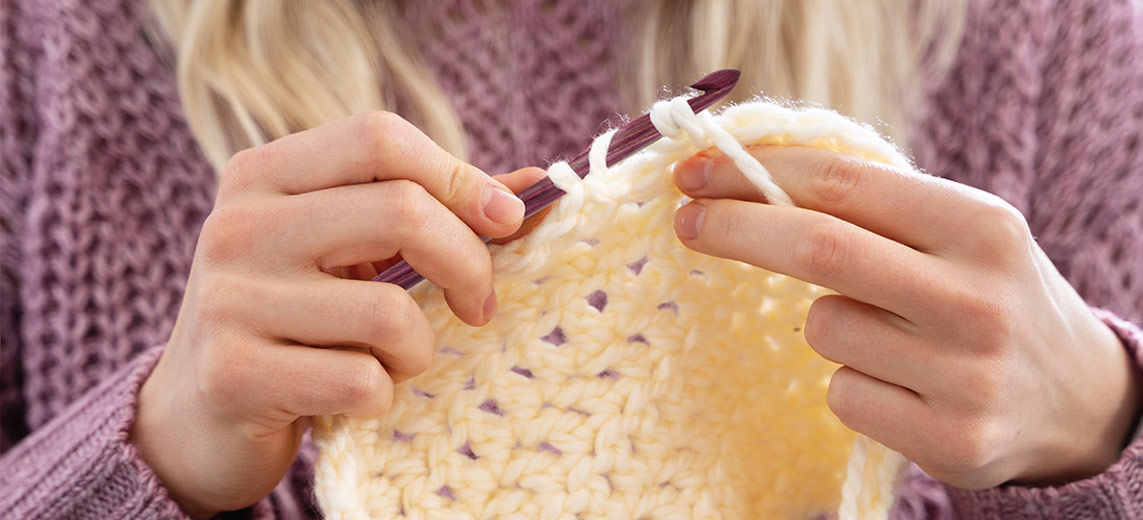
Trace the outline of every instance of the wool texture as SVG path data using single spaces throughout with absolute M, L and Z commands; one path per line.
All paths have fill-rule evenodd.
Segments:
M 825 109 L 794 109 L 763 101 L 734 106 L 715 116 L 705 111 L 695 115 L 682 97 L 654 105 L 651 121 L 665 137 L 642 152 L 615 165 L 604 164 L 612 133 L 597 137 L 589 154 L 590 174 L 582 180 L 562 161 L 547 171 L 555 184 L 567 193 L 543 223 L 525 238 L 493 249 L 494 280 L 500 311 L 490 324 L 476 329 L 453 317 L 439 288 L 426 284 L 412 291 L 437 332 L 438 352 L 429 371 L 397 387 L 392 411 L 372 421 L 330 417 L 315 422 L 317 496 L 328 518 L 617 518 L 813 518 L 836 509 L 841 520 L 887 517 L 905 459 L 866 438 L 857 438 L 829 412 L 823 397 L 835 365 L 817 356 L 806 344 L 802 329 L 809 306 L 825 289 L 751 266 L 690 251 L 677 240 L 672 223 L 676 209 L 687 199 L 674 185 L 670 171 L 676 162 L 712 146 L 724 151 L 773 204 L 793 204 L 742 143 L 814 146 L 912 170 L 910 163 L 872 130 Z
M 128 440 L 137 390 L 175 322 L 200 226 L 212 207 L 216 178 L 188 130 L 179 102 L 170 49 L 149 37 L 148 0 L 0 1 L 0 517 L 26 519 L 97 518 L 185 518 Z M 1143 14 L 1135 0 L 972 0 L 957 58 L 947 74 L 924 73 L 925 100 L 915 110 L 908 148 L 917 165 L 929 173 L 1001 195 L 1024 213 L 1037 242 L 1090 305 L 1107 309 L 1129 321 L 1102 315 L 1143 367 L 1143 204 Z M 621 10 L 634 2 L 605 0 L 443 0 L 403 3 L 400 22 L 456 108 L 470 137 L 471 162 L 487 172 L 500 173 L 579 151 L 603 120 L 622 112 L 619 90 L 628 72 L 619 59 L 628 47 Z M 1135 441 L 1117 464 L 1098 476 L 1056 487 L 1007 486 L 971 492 L 949 488 L 910 466 L 892 519 L 1006 518 L 1143 519 L 1143 441 Z M 312 499 L 314 445 L 307 442 L 280 487 L 240 518 L 321 518 Z

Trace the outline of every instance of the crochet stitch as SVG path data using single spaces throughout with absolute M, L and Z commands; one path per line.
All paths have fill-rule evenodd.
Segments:
M 182 114 L 169 53 L 146 38 L 149 3 L 143 0 L 92 0 L 81 2 L 0 0 L 0 271 L 0 512 L 14 518 L 185 518 L 128 441 L 138 388 L 159 355 L 149 347 L 165 342 L 177 315 L 200 226 L 212 206 L 215 176 L 197 148 Z M 1135 325 L 1103 313 L 1139 366 L 1143 366 L 1143 205 L 1143 17 L 1134 0 L 971 1 L 956 62 L 947 75 L 924 74 L 925 100 L 914 113 L 908 154 L 929 173 L 999 194 L 1024 212 L 1038 243 L 1091 306 L 1107 308 Z M 471 163 L 498 174 L 579 150 L 598 124 L 621 110 L 617 87 L 622 81 L 623 18 L 617 1 L 444 0 L 403 3 L 402 25 L 409 25 L 427 65 L 456 108 L 470 136 Z M 1094 477 L 1052 488 L 1011 486 L 969 491 L 944 486 L 911 465 L 891 517 L 902 520 L 965 518 L 1143 519 L 1143 441 L 1136 441 L 1115 466 Z M 270 496 L 242 514 L 256 519 L 321 517 L 312 501 L 314 445 L 306 442 L 293 469 Z
M 683 97 L 655 104 L 651 120 L 666 138 L 615 166 L 603 164 L 612 133 L 597 137 L 590 152 L 591 173 L 582 181 L 563 161 L 548 168 L 550 178 L 567 194 L 543 223 L 524 239 L 493 249 L 495 283 L 501 309 L 495 321 L 482 328 L 471 328 L 452 316 L 439 289 L 427 284 L 412 291 L 438 333 L 438 353 L 428 372 L 399 386 L 391 412 L 374 420 L 323 418 L 315 424 L 317 494 L 328 518 L 812 518 L 839 504 L 839 519 L 885 518 L 893 501 L 903 458 L 866 438 L 855 438 L 824 405 L 825 388 L 836 366 L 818 357 L 806 344 L 801 330 L 810 303 L 825 289 L 734 261 L 705 256 L 687 249 L 674 237 L 673 212 L 685 199 L 667 175 L 674 163 L 712 145 L 727 153 L 773 204 L 792 203 L 741 143 L 795 144 L 829 149 L 907 169 L 911 164 L 874 132 L 826 109 L 797 110 L 762 101 L 735 106 L 718 115 L 691 112 Z

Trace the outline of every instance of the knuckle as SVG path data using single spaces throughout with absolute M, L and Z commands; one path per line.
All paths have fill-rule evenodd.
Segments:
M 969 296 L 962 296 L 958 303 L 959 310 L 969 321 L 977 326 L 992 329 L 989 325 L 1003 323 L 1006 312 L 1003 302 L 997 297 L 985 294 L 976 293 Z
M 362 140 L 367 145 L 367 156 L 372 163 L 381 164 L 390 162 L 400 155 L 401 149 L 401 144 L 409 138 L 412 125 L 396 114 L 391 112 L 378 110 L 365 113 L 360 118 L 360 133 Z
M 832 156 L 818 160 L 811 170 L 810 179 L 810 188 L 815 197 L 824 202 L 836 203 L 846 200 L 855 189 L 868 168 L 867 163 L 856 158 L 845 156 L 836 157 Z
M 259 218 L 252 209 L 243 205 L 233 205 L 215 208 L 207 217 L 200 232 L 198 247 L 204 261 L 215 264 L 227 262 L 248 249 L 251 236 L 251 223 Z
M 844 228 L 838 223 L 832 220 L 825 220 L 811 226 L 802 239 L 795 247 L 794 259 L 810 278 L 818 280 L 827 280 L 838 274 L 846 264 L 847 249 Z
M 411 234 L 416 234 L 428 226 L 432 213 L 431 209 L 434 200 L 420 184 L 408 180 L 400 179 L 388 183 L 390 188 L 393 207 L 396 214 L 396 218 L 401 224 L 397 227 Z
M 974 472 L 989 465 L 993 461 L 997 443 L 993 438 L 991 425 L 988 420 L 980 418 L 963 418 L 953 422 L 949 425 L 950 431 L 945 432 L 942 452 L 934 456 L 934 462 L 942 472 L 950 474 L 964 474 Z
M 804 331 L 804 335 L 807 342 L 814 350 L 821 353 L 825 346 L 829 344 L 831 338 L 834 334 L 836 327 L 839 323 L 835 318 L 835 312 L 832 298 L 828 296 L 818 298 L 812 303 L 807 315 Z
M 480 297 L 479 303 L 483 302 L 491 287 L 492 267 L 491 255 L 488 249 L 479 241 L 470 239 L 469 251 L 465 256 L 467 261 L 456 265 L 462 278 L 473 293 Z
M 966 391 L 964 395 L 968 400 L 965 406 L 969 413 L 982 414 L 990 413 L 1007 400 L 1010 380 L 1007 376 L 1008 372 L 1004 369 L 1003 363 L 994 361 L 988 357 L 974 356 L 973 365 L 962 377 L 962 382 Z
M 199 321 L 206 326 L 216 326 L 226 323 L 235 311 L 233 301 L 241 298 L 235 296 L 236 288 L 231 277 L 217 274 L 204 274 L 195 281 L 196 311 Z
M 255 148 L 248 148 L 237 152 L 229 158 L 223 169 L 224 175 L 230 175 L 248 170 L 252 164 L 254 158 L 252 152 Z
M 381 288 L 388 293 L 374 299 L 369 314 L 366 318 L 370 325 L 370 343 L 376 345 L 383 344 L 385 340 L 399 334 L 418 318 L 417 314 L 421 312 L 412 299 L 405 294 L 396 292 L 399 288 L 386 285 Z
M 199 372 L 196 378 L 198 392 L 208 402 L 225 407 L 240 401 L 247 392 L 247 377 L 243 368 L 249 365 L 240 358 L 244 355 L 235 348 L 229 348 L 222 344 L 215 343 L 202 349 L 199 358 Z
M 370 140 L 384 143 L 392 141 L 396 137 L 400 137 L 408 128 L 410 124 L 400 116 L 395 113 L 383 110 L 375 110 L 363 114 L 360 119 L 361 127 L 364 136 Z
M 466 163 L 449 155 L 444 155 L 444 164 L 440 170 L 444 177 L 441 187 L 441 199 L 456 204 L 467 201 L 473 202 L 473 206 L 479 211 L 479 203 L 483 195 L 482 190 L 484 183 L 475 181 L 479 178 L 474 175 L 471 167 Z
M 416 376 L 429 368 L 434 357 L 435 335 L 426 320 L 420 308 L 408 294 L 392 285 L 383 289 L 390 292 L 374 299 L 373 309 L 369 318 L 372 329 L 371 345 L 398 345 L 399 349 L 390 352 L 394 364 L 393 368 L 404 374 Z
M 219 190 L 220 194 L 244 190 L 256 183 L 256 179 L 265 161 L 266 150 L 264 146 L 243 149 L 231 156 L 224 167 L 220 180 Z
M 845 367 L 837 370 L 831 378 L 827 389 L 826 400 L 827 406 L 844 424 L 851 425 L 854 415 L 855 401 L 852 388 L 852 381 Z
M 1000 237 L 1009 241 L 1021 240 L 1030 234 L 1027 220 L 1020 211 L 1010 204 L 997 197 L 992 204 L 987 206 L 982 219 L 993 223 Z
M 1027 220 L 1015 207 L 999 198 L 989 195 L 984 205 L 976 211 L 977 217 L 977 246 L 974 251 L 978 257 L 987 262 L 998 262 L 1003 265 L 1012 259 L 1018 257 L 1031 237 L 1031 233 Z
M 380 363 L 372 359 L 366 359 L 359 362 L 353 363 L 345 372 L 341 381 L 338 398 L 341 402 L 353 407 L 372 401 L 379 392 L 384 391 L 388 377 Z
M 435 344 L 433 334 L 429 332 L 426 340 L 419 341 L 413 344 L 403 353 L 404 357 L 404 371 L 413 376 L 420 374 L 426 371 L 431 367 L 435 352 L 434 348 Z
M 751 216 L 743 204 L 731 203 L 724 201 L 712 201 L 704 203 L 706 214 L 704 223 L 698 230 L 700 239 L 710 245 L 728 242 L 737 241 L 740 237 L 751 233 Z
M 959 324 L 966 325 L 962 328 L 979 350 L 994 350 L 1004 345 L 1012 333 L 1014 325 L 1009 304 L 1002 296 L 978 290 L 964 291 L 954 291 L 945 301 L 949 303 L 948 308 Z
M 379 364 L 374 363 L 378 368 L 379 372 L 378 376 L 380 380 L 378 384 L 373 391 L 373 395 L 372 406 L 369 411 L 370 416 L 377 417 L 383 415 L 391 409 L 393 403 L 394 393 L 394 383 L 387 372 Z
M 247 331 L 252 331 L 256 328 L 250 324 L 251 304 L 264 298 L 263 293 L 257 289 L 256 284 L 240 276 L 212 272 L 196 275 L 187 292 L 193 307 L 193 323 L 205 341 L 205 345 L 211 348 L 229 348 L 228 345 L 235 345 L 234 337 Z

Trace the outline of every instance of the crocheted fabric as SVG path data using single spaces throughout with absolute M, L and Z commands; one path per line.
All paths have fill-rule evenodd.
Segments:
M 429 371 L 398 386 L 392 411 L 374 420 L 321 419 L 315 423 L 317 495 L 329 519 L 395 518 L 813 518 L 840 506 L 840 518 L 884 518 L 893 499 L 901 457 L 845 429 L 828 410 L 823 396 L 835 366 L 816 355 L 805 343 L 802 330 L 809 304 L 825 290 L 801 281 L 736 262 L 695 253 L 678 242 L 672 224 L 675 209 L 685 201 L 669 174 L 674 163 L 712 145 L 726 152 L 773 203 L 788 199 L 740 143 L 795 144 L 825 148 L 909 169 L 911 164 L 872 131 L 827 110 L 795 110 L 763 102 L 735 106 L 718 115 L 692 113 L 682 97 L 654 107 L 651 120 L 667 138 L 611 168 L 603 164 L 611 133 L 596 139 L 591 152 L 591 174 L 581 181 L 565 162 L 552 165 L 548 175 L 567 193 L 543 223 L 525 238 L 492 250 L 500 312 L 483 328 L 468 327 L 451 314 L 439 288 L 426 284 L 413 290 L 438 334 L 438 353 Z

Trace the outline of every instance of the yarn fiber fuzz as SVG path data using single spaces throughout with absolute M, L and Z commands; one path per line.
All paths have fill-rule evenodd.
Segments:
M 467 327 L 450 313 L 439 288 L 425 283 L 411 291 L 437 331 L 438 349 L 429 371 L 397 386 L 392 411 L 371 421 L 328 416 L 314 421 L 314 438 L 320 450 L 316 465 L 316 494 L 327 518 L 336 519 L 700 519 L 814 518 L 836 511 L 839 518 L 884 518 L 893 500 L 903 458 L 846 428 L 829 412 L 824 399 L 829 378 L 837 366 L 814 354 L 801 333 L 809 306 L 825 289 L 750 266 L 693 252 L 677 241 L 673 226 L 674 212 L 686 199 L 672 183 L 673 164 L 713 145 L 729 155 L 774 204 L 789 200 L 742 144 L 802 145 L 828 149 L 912 170 L 910 162 L 872 130 L 828 110 L 791 108 L 764 101 L 735 105 L 717 115 L 692 113 L 682 97 L 655 104 L 651 120 L 666 137 L 617 165 L 603 164 L 612 133 L 597 137 L 590 154 L 591 173 L 581 181 L 564 162 L 553 165 L 548 174 L 566 193 L 542 224 L 524 239 L 491 248 L 499 314 L 484 328 Z

